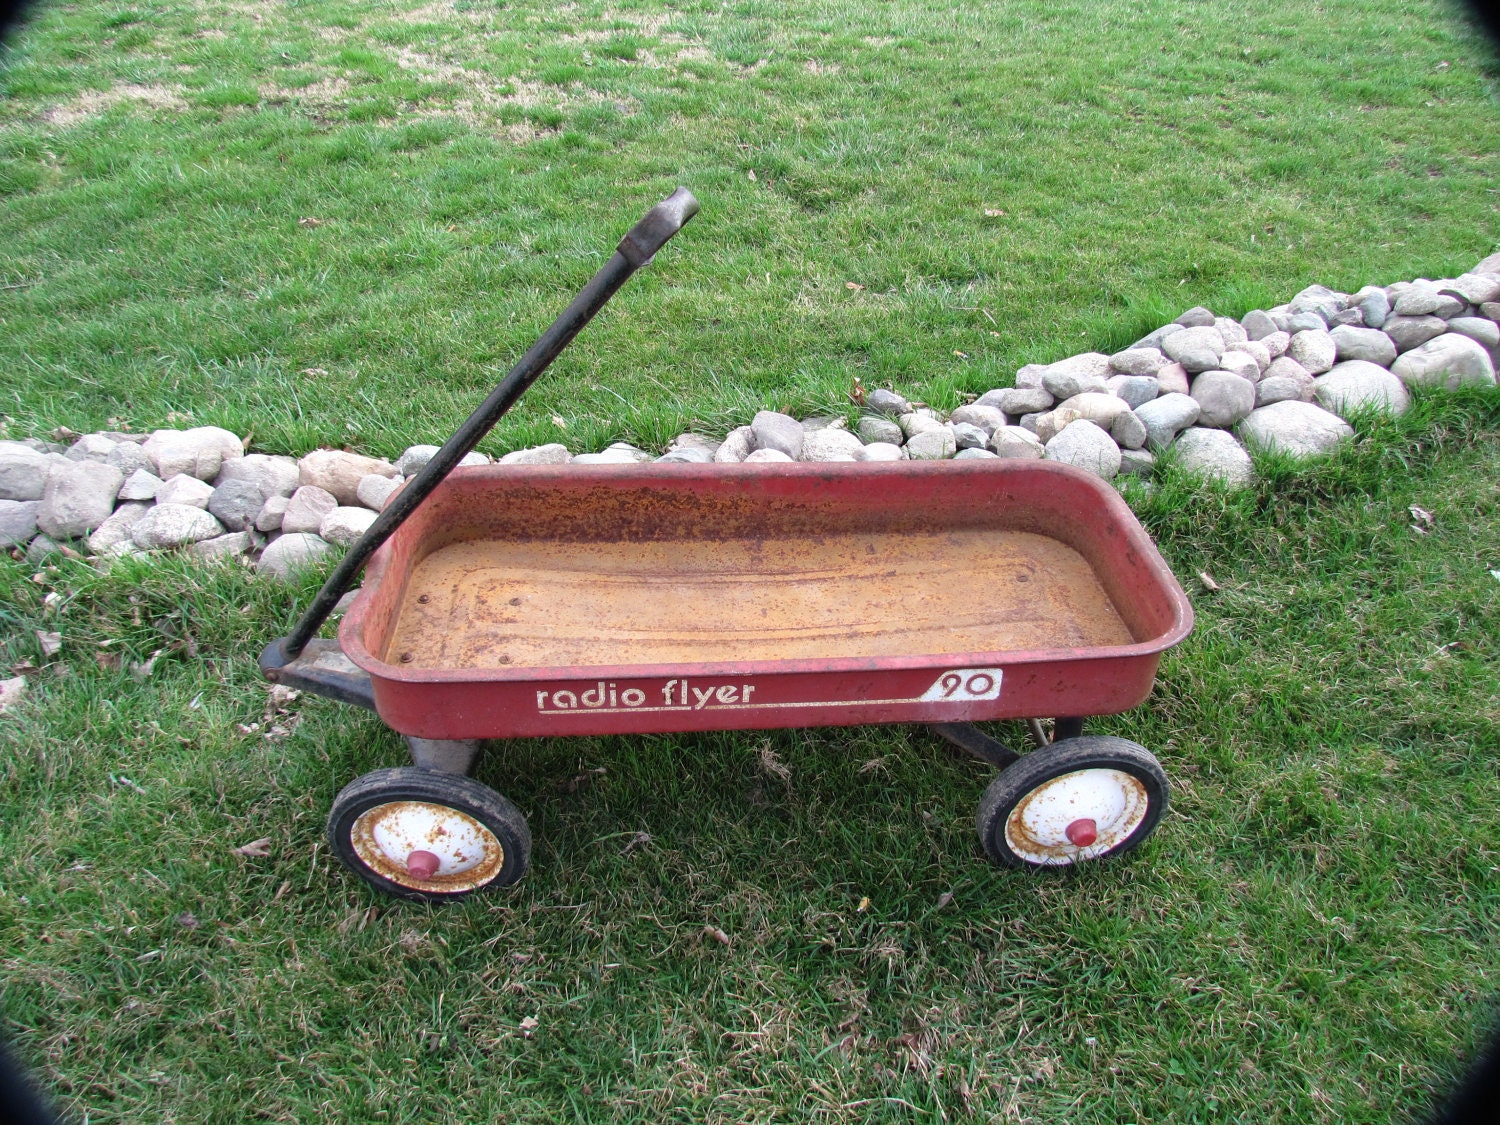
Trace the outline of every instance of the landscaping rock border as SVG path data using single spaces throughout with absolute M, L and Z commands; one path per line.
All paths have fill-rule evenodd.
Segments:
M 1500 257 L 1498 252 L 1457 278 L 1367 286 L 1349 295 L 1313 284 L 1282 305 L 1234 320 L 1197 306 L 1113 356 L 1092 351 L 1018 370 L 1013 388 L 994 388 L 947 415 L 882 388 L 866 394 L 856 432 L 840 416 L 799 419 L 765 409 L 721 440 L 686 432 L 658 458 L 625 442 L 575 456 L 559 443 L 507 453 L 498 464 L 843 462 L 936 459 L 1051 459 L 1081 467 L 1105 477 L 1148 476 L 1167 449 L 1181 468 L 1234 489 L 1255 479 L 1248 446 L 1304 459 L 1327 455 L 1354 434 L 1346 419 L 1355 411 L 1404 412 L 1413 386 L 1495 385 L 1500 351 Z M 357 539 L 403 483 L 423 467 L 438 447 L 413 445 L 395 463 L 340 450 L 318 450 L 299 458 L 245 452 L 243 439 L 217 426 L 139 434 L 100 431 L 64 441 L 0 440 L 0 545 L 35 565 L 55 553 L 111 559 L 177 548 L 205 558 L 238 558 L 281 580 Z M 463 464 L 491 463 L 484 454 L 470 453 Z

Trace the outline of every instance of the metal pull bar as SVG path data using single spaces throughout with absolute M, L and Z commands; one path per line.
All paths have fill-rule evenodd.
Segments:
M 654 207 L 626 234 L 615 253 L 521 358 L 502 381 L 413 479 L 398 492 L 338 565 L 288 636 L 272 643 L 261 658 L 262 666 L 278 667 L 296 658 L 314 637 L 371 556 L 467 455 L 636 270 L 649 263 L 654 255 L 701 207 L 688 189 L 681 187 Z

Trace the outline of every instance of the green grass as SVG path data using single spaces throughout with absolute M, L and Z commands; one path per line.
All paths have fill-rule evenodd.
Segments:
M 1150 704 L 1093 728 L 1126 734 L 1158 752 L 1176 786 L 1168 821 L 1134 859 L 1043 876 L 997 871 L 979 857 L 970 815 L 988 774 L 917 729 L 864 729 L 496 743 L 479 774 L 524 808 L 537 839 L 534 870 L 516 890 L 437 911 L 382 901 L 330 861 L 320 833 L 332 794 L 358 773 L 404 760 L 400 741 L 369 715 L 304 696 L 276 715 L 253 659 L 310 595 L 177 559 L 33 570 L 0 558 L 0 674 L 26 673 L 29 698 L 0 721 L 0 1007 L 21 1050 L 80 1120 L 431 1120 L 1276 1122 L 1406 1120 L 1458 1069 L 1493 1007 L 1500 927 L 1499 785 L 1500 406 L 1495 392 L 1423 397 L 1402 421 L 1363 421 L 1356 445 L 1312 470 L 1263 459 L 1258 487 L 1232 496 L 1166 474 L 1132 501 L 1181 578 L 1210 573 L 1217 593 L 1191 582 L 1199 628 L 1167 661 Z M 1231 313 L 1278 302 L 1313 280 L 1339 286 L 1457 273 L 1496 245 L 1500 125 L 1479 45 L 1436 5 L 747 3 L 729 5 L 223 4 L 51 6 L 0 63 L 0 285 L 0 362 L 10 434 L 217 422 L 278 453 L 340 443 L 384 455 L 446 436 L 653 200 L 685 182 L 706 211 L 605 313 L 486 444 L 491 452 L 558 438 L 578 449 L 741 423 L 758 407 L 836 410 L 855 376 L 946 406 L 1008 380 L 1019 363 L 1124 344 L 1195 302 Z M 44 661 L 34 631 L 61 631 L 62 652 Z M 244 860 L 232 849 L 263 836 L 272 854 Z M 1413 503 L 1435 514 L 1429 534 L 1411 531 Z

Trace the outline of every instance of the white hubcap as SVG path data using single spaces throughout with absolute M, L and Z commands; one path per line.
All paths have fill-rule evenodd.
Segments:
M 395 883 L 415 889 L 454 893 L 479 888 L 493 879 L 504 865 L 505 851 L 496 835 L 471 815 L 445 805 L 419 801 L 393 801 L 371 807 L 356 819 L 350 836 L 354 850 L 368 868 Z M 421 853 L 421 859 L 412 861 L 413 853 Z M 437 861 L 435 870 L 431 870 L 433 856 Z
M 1106 768 L 1093 768 L 1062 774 L 1032 789 L 1013 807 L 1005 823 L 1005 839 L 1012 852 L 1027 862 L 1039 865 L 1067 865 L 1102 856 L 1126 841 L 1145 819 L 1150 805 L 1147 790 L 1139 779 L 1123 771 Z

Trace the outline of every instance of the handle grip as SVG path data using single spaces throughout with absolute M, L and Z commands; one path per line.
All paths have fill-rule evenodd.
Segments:
M 656 205 L 624 236 L 617 249 L 634 267 L 639 268 L 649 262 L 656 252 L 700 210 L 700 203 L 686 187 L 678 187 L 670 196 Z

